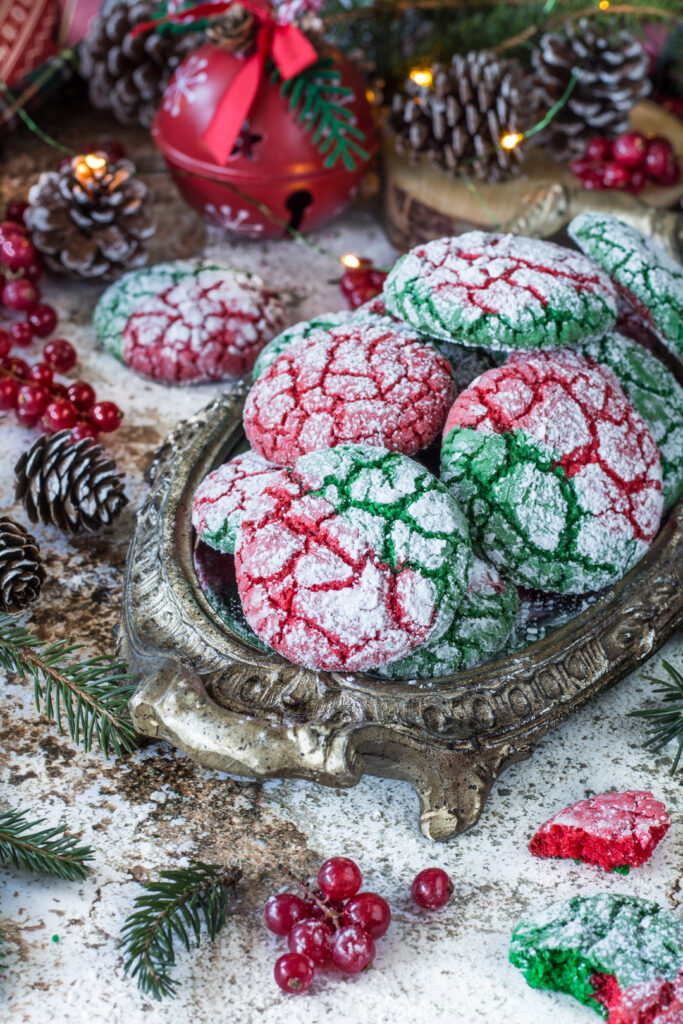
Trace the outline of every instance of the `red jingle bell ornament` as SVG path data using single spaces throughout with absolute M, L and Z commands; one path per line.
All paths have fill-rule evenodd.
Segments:
M 279 21 L 277 13 L 267 0 L 242 0 L 234 2 L 203 4 L 164 20 L 193 19 L 210 14 L 214 42 L 207 42 L 180 63 L 166 90 L 152 128 L 152 134 L 185 200 L 207 218 L 238 236 L 260 239 L 281 237 L 289 227 L 305 230 L 317 227 L 340 212 L 355 194 L 361 178 L 377 148 L 373 117 L 360 72 L 338 52 L 320 45 L 317 51 L 296 25 Z M 236 46 L 229 32 L 221 36 L 221 14 L 234 18 L 237 11 L 250 19 Z M 301 116 L 304 102 L 309 113 Z

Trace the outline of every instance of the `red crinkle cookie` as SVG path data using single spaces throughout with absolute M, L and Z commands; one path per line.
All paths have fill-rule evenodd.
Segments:
M 361 322 L 351 322 L 307 337 L 287 348 L 258 379 L 250 391 L 244 410 L 244 428 L 251 445 L 268 460 L 283 466 L 291 465 L 301 454 L 345 443 L 367 443 L 409 455 L 430 444 L 443 425 L 454 394 L 451 370 L 447 360 L 403 327 Z
M 569 858 L 600 866 L 607 870 L 627 866 L 639 866 L 648 859 L 671 825 L 670 819 L 662 802 L 655 799 L 652 793 L 644 791 L 628 791 L 621 793 L 607 793 L 580 801 L 556 814 L 540 827 L 528 846 L 534 856 Z
M 634 985 L 622 991 L 614 975 L 595 975 L 590 979 L 595 989 L 593 998 L 608 1010 L 609 1014 L 607 1024 L 683 1024 L 683 970 L 672 980 L 661 978 L 650 979 Z

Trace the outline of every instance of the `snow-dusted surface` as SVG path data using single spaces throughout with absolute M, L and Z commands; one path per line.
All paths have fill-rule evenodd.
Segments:
M 659 901 L 670 910 L 682 910 L 683 827 L 679 780 L 668 777 L 669 756 L 654 757 L 642 749 L 643 725 L 625 714 L 644 702 L 650 687 L 643 674 L 659 670 L 660 656 L 547 736 L 530 761 L 510 769 L 495 787 L 480 825 L 448 845 L 431 845 L 417 830 L 417 798 L 405 783 L 365 778 L 356 789 L 332 791 L 299 781 L 244 783 L 197 767 L 167 746 L 154 744 L 118 763 L 82 753 L 35 715 L 28 686 L 3 679 L 0 713 L 0 802 L 29 807 L 53 824 L 65 821 L 95 848 L 91 875 L 83 885 L 41 880 L 0 868 L 0 923 L 9 937 L 8 971 L 0 984 L 0 1020 L 9 1024 L 316 1024 L 346 1020 L 354 1024 L 419 1024 L 433 1021 L 468 1024 L 588 1024 L 599 1017 L 569 999 L 527 989 L 519 972 L 507 964 L 507 945 L 517 918 L 574 893 L 621 892 Z M 82 357 L 80 374 L 93 382 L 103 398 L 118 400 L 127 415 L 120 433 L 107 445 L 125 471 L 131 504 L 112 531 L 96 538 L 65 539 L 46 527 L 34 530 L 48 559 L 48 584 L 28 620 L 45 637 L 74 633 L 100 651 L 110 649 L 120 595 L 120 568 L 143 489 L 142 472 L 147 453 L 180 418 L 203 406 L 218 390 L 217 385 L 172 390 L 137 377 L 94 347 L 88 320 L 101 289 L 94 285 L 50 284 L 45 295 L 60 307 L 60 333 L 75 340 Z M 281 995 L 272 979 L 272 965 L 284 946 L 262 928 L 259 911 L 267 895 L 280 885 L 275 865 L 284 859 L 295 871 L 316 870 L 323 858 L 342 853 L 358 859 L 369 887 L 388 898 L 395 916 L 371 969 L 353 980 L 322 973 L 305 997 Z M 178 997 L 160 1006 L 145 998 L 124 974 L 116 940 L 142 880 L 191 856 L 213 861 L 241 859 L 245 875 L 240 906 L 216 942 L 178 960 Z M 674 824 L 649 863 L 624 878 L 568 862 L 541 861 L 528 855 L 525 844 L 549 814 L 591 793 L 612 789 L 650 789 L 667 803 Z M 290 242 L 232 245 L 213 230 L 204 254 L 254 271 L 301 299 L 292 310 L 292 321 L 343 305 L 335 282 L 340 266 Z M 355 211 L 317 237 L 335 252 L 353 251 L 387 265 L 392 253 L 375 221 L 367 213 Z M 408 891 L 415 872 L 432 864 L 448 869 L 456 887 L 450 905 L 435 914 L 412 907 Z M 0 416 L 3 443 L 0 512 L 22 515 L 12 503 L 11 467 L 32 434 Z M 683 648 L 680 639 L 669 644 L 664 654 L 676 659 Z

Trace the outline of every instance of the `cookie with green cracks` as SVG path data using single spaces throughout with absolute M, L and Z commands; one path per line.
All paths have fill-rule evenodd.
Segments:
M 616 290 L 609 277 L 582 254 L 552 243 L 513 235 L 472 231 L 456 237 L 441 238 L 416 247 L 399 259 L 385 281 L 383 295 L 387 311 L 426 334 L 461 344 L 503 351 L 557 347 L 600 336 L 613 327 L 616 319 Z
M 429 641 L 407 657 L 379 668 L 378 674 L 395 679 L 408 679 L 423 680 L 451 674 L 477 666 L 492 657 L 503 648 L 514 627 L 519 607 L 519 596 L 515 584 L 505 581 L 497 570 L 475 556 L 469 579 L 467 592 L 457 609 L 451 625 L 439 640 Z
M 593 896 L 575 896 L 521 920 L 513 932 L 509 952 L 510 962 L 522 971 L 530 987 L 566 993 L 607 1018 L 607 1009 L 595 998 L 607 975 L 614 979 L 622 991 L 644 982 L 656 979 L 674 979 L 683 963 L 683 918 L 664 909 L 655 903 L 620 894 L 602 894 Z
M 667 347 L 677 355 L 683 358 L 683 266 L 656 243 L 611 215 L 599 213 L 586 213 L 573 218 L 568 227 L 568 232 L 577 245 L 600 267 L 610 275 L 620 292 L 631 304 Z

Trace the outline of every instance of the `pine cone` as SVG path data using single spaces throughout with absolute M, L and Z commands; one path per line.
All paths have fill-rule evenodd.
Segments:
M 547 32 L 540 40 L 539 49 L 532 54 L 537 83 L 546 110 L 558 102 L 568 86 L 574 72 L 578 73 L 578 80 L 565 106 L 558 111 L 541 140 L 549 145 L 554 157 L 563 160 L 582 155 L 587 141 L 591 136 L 600 135 L 612 138 L 628 130 L 630 111 L 634 104 L 649 93 L 648 58 L 638 39 L 626 30 L 616 30 L 607 35 L 600 35 L 585 18 L 561 33 Z
M 229 52 L 244 52 L 253 41 L 256 24 L 255 16 L 239 3 L 235 3 L 221 15 L 210 19 L 206 34 L 212 42 Z
M 465 55 L 454 55 L 449 66 L 437 63 L 432 66 L 432 84 L 421 86 L 409 79 L 405 86 L 405 94 L 394 95 L 390 124 L 396 134 L 396 150 L 415 159 L 422 153 L 434 164 L 455 173 L 462 169 L 484 181 L 497 182 L 518 172 L 523 154 L 520 144 L 509 150 L 499 147 L 503 135 L 520 133 L 534 124 L 536 113 L 536 93 L 529 85 L 517 61 L 500 58 L 485 51 L 472 51 Z
M 0 612 L 14 612 L 25 608 L 37 598 L 45 578 L 45 571 L 36 540 L 25 528 L 8 517 L 0 517 Z
M 189 34 L 149 32 L 133 38 L 128 33 L 137 25 L 152 20 L 159 7 L 157 0 L 115 0 L 91 21 L 88 37 L 79 46 L 79 71 L 88 82 L 90 102 L 98 109 L 111 109 L 115 117 L 123 124 L 139 124 L 149 127 L 173 71 L 186 55 L 201 42 L 202 36 L 198 33 Z
M 154 233 L 155 225 L 145 204 L 148 187 L 135 176 L 135 167 L 130 161 L 121 160 L 98 171 L 85 173 L 84 157 L 74 157 L 69 164 L 54 172 L 44 172 L 29 191 L 29 206 L 25 215 L 25 222 L 32 232 L 32 243 L 43 254 L 45 263 L 52 270 L 76 277 L 110 279 L 117 277 L 125 270 L 145 265 L 149 257 L 141 242 Z
M 51 436 L 41 435 L 20 458 L 15 466 L 16 484 L 16 499 L 22 502 L 31 521 L 53 524 L 66 533 L 93 532 L 105 525 L 109 525 L 120 513 L 127 502 L 123 489 L 123 478 L 116 470 L 115 462 L 105 455 L 102 445 L 93 444 L 88 438 L 73 443 L 69 431 L 63 431 Z

